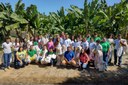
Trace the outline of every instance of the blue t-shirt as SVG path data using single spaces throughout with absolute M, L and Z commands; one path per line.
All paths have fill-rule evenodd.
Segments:
M 67 51 L 64 53 L 64 57 L 69 61 L 72 60 L 75 55 L 73 51 L 69 51 L 71 52 Z

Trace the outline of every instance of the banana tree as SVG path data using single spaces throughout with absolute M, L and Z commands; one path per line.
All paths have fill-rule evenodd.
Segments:
M 11 20 L 10 16 L 12 12 L 12 9 L 10 4 L 9 3 L 5 4 L 1 3 L 0 6 L 0 31 L 1 29 L 0 33 L 3 35 L 4 39 L 5 37 L 10 35 L 10 30 L 13 30 L 13 28 L 9 28 L 6 26 L 8 26 L 14 23 L 13 21 L 12 23 L 12 18 Z
M 27 7 L 25 15 L 25 18 L 28 22 L 28 31 L 30 31 L 31 35 L 34 36 L 36 35 L 34 34 L 37 34 L 40 30 L 38 29 L 42 29 L 42 23 L 43 17 L 42 19 L 42 14 L 39 13 L 37 9 L 36 5 L 30 5 L 30 7 Z

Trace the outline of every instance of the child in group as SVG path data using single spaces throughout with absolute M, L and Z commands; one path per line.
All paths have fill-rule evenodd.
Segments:
M 86 69 L 89 61 L 89 56 L 87 54 L 85 49 L 82 49 L 79 57 L 80 65 L 81 69 Z
M 33 46 L 30 46 L 30 50 L 28 50 L 28 62 L 30 63 L 34 61 L 36 61 L 37 57 L 37 53 L 36 50 L 33 49 Z
M 49 48 L 49 50 L 46 54 L 45 59 L 44 57 L 41 61 L 41 64 L 51 64 L 53 66 L 55 64 L 56 56 L 54 52 L 53 53 L 53 48 Z

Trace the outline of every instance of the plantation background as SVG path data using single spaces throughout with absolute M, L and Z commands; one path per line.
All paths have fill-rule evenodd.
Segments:
M 84 36 L 88 33 L 92 34 L 95 32 L 96 32 L 100 35 L 98 36 L 107 36 L 112 33 L 113 34 L 115 35 L 120 33 L 122 34 L 124 38 L 126 38 L 128 31 L 128 0 L 121 0 L 121 2 L 112 6 L 108 6 L 106 2 L 106 0 L 92 0 L 92 2 L 88 2 L 88 0 L 85 0 L 84 4 L 83 2 L 84 8 L 80 8 L 76 6 L 72 5 L 71 5 L 69 9 L 64 9 L 66 8 L 62 7 L 56 12 L 50 12 L 49 15 L 42 14 L 37 10 L 37 6 L 35 5 L 31 5 L 25 9 L 25 4 L 21 2 L 23 1 L 21 0 L 19 0 L 15 5 L 15 9 L 13 10 L 11 5 L 9 3 L 3 4 L 5 3 L 0 3 L 0 38 L 1 40 L 10 35 L 17 37 L 22 38 L 22 33 L 25 32 L 29 35 L 32 36 L 42 34 L 54 34 L 59 33 L 63 31 L 71 35 L 76 35 L 80 34 Z

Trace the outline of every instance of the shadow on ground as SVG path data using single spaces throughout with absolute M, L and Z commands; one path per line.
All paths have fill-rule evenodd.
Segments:
M 83 84 L 90 85 L 128 85 L 128 65 L 127 63 L 126 68 L 120 67 L 117 68 L 117 71 L 113 71 L 99 72 L 95 70 L 92 68 L 88 69 L 84 72 L 80 72 L 80 76 L 79 77 L 71 78 L 67 78 L 67 80 L 66 80 L 62 83 L 59 85 L 63 85 L 67 84 L 71 85 L 78 84 L 76 85 L 81 84 L 85 85 Z

